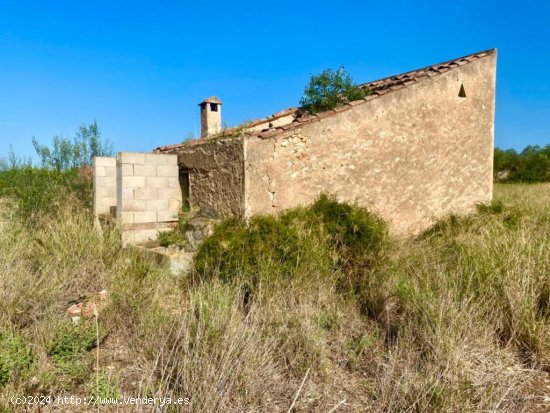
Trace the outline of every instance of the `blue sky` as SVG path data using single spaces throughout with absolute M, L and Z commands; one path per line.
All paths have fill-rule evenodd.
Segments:
M 356 82 L 364 82 L 494 47 L 498 48 L 497 101 L 495 137 L 497 146 L 521 149 L 525 144 L 550 144 L 550 1 L 368 1 L 215 1 L 54 1 L 0 1 L 0 154 L 5 154 L 11 145 L 17 154 L 32 154 L 31 137 L 48 144 L 54 135 L 72 136 L 81 124 L 97 120 L 103 135 L 112 141 L 116 150 L 146 151 L 160 145 L 174 143 L 199 130 L 198 103 L 207 96 L 217 95 L 224 101 L 223 118 L 230 125 L 261 117 L 297 104 L 311 73 L 344 65 Z

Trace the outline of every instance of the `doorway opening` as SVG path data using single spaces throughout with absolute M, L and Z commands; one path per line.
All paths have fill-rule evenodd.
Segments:
M 181 169 L 180 167 L 179 176 L 179 182 L 182 195 L 182 206 L 185 210 L 190 208 L 189 197 L 190 194 L 189 189 L 189 179 L 190 171 L 186 169 Z

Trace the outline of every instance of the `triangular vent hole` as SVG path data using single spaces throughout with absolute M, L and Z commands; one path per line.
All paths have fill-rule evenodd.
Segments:
M 465 89 L 463 84 L 461 84 L 461 85 L 458 96 L 462 98 L 466 98 L 466 94 Z

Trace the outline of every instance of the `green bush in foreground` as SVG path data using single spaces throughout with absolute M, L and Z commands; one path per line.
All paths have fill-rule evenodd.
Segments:
M 231 280 L 237 277 L 243 277 L 254 285 L 259 281 L 259 277 L 265 273 L 273 277 L 289 278 L 304 273 L 304 268 L 315 268 L 326 276 L 330 275 L 337 264 L 356 265 L 359 260 L 368 265 L 369 259 L 381 249 L 387 234 L 386 224 L 379 218 L 363 208 L 339 202 L 334 198 L 323 193 L 311 207 L 294 208 L 278 216 L 253 216 L 248 224 L 238 219 L 227 220 L 217 227 L 212 235 L 200 247 L 194 261 L 194 269 L 197 274 L 203 277 L 217 276 L 225 280 Z M 338 258 L 335 262 L 335 253 Z
M 67 320 L 59 325 L 52 341 L 47 348 L 47 354 L 54 362 L 60 371 L 77 380 L 84 379 L 89 372 L 92 360 L 89 353 L 97 344 L 96 330 L 92 325 L 82 324 L 75 324 Z
M 55 215 L 63 205 L 70 205 L 75 208 L 91 208 L 92 200 L 92 181 L 78 174 L 77 170 L 68 170 L 60 171 L 34 167 L 29 165 L 23 165 L 0 171 L 0 199 L 11 202 L 14 213 L 24 220 L 33 220 L 42 215 Z
M 30 368 L 33 360 L 31 349 L 21 336 L 10 332 L 0 330 L 0 389 L 8 383 L 9 381 L 19 377 Z

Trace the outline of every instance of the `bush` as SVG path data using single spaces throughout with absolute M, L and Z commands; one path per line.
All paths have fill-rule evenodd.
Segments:
M 96 332 L 93 326 L 79 323 L 77 324 L 70 322 L 64 322 L 56 333 L 53 340 L 50 344 L 47 351 L 49 356 L 56 360 L 70 359 L 74 356 L 92 350 L 96 345 Z
M 369 94 L 369 91 L 362 88 L 354 84 L 350 76 L 344 68 L 342 66 L 337 70 L 327 69 L 317 75 L 312 75 L 308 84 L 300 101 L 303 110 L 310 113 L 315 113 L 329 110 L 351 101 L 358 100 Z
M 256 216 L 251 219 L 248 225 L 238 219 L 229 219 L 218 226 L 210 237 L 200 246 L 194 261 L 194 271 L 203 276 L 215 275 L 224 280 L 231 280 L 237 277 L 242 276 L 254 285 L 258 282 L 262 269 L 276 268 L 279 275 L 287 277 L 293 274 L 298 267 L 299 259 L 304 252 L 296 229 L 283 224 L 277 217 L 267 216 Z
M 493 171 L 495 180 L 505 182 L 546 182 L 550 181 L 550 144 L 543 147 L 536 145 L 530 145 L 524 148 L 522 152 L 518 153 L 513 149 L 503 150 L 495 147 L 494 154 L 494 166 Z
M 333 197 L 331 197 L 326 194 L 322 194 L 312 206 L 311 211 L 319 217 L 321 222 L 329 236 L 332 244 L 340 253 L 343 258 L 350 261 L 354 264 L 358 264 L 358 260 L 366 259 L 370 256 L 377 254 L 382 248 L 387 237 L 387 224 L 380 218 L 366 209 L 361 207 L 339 202 Z
M 48 346 L 47 351 L 48 356 L 52 359 L 59 370 L 74 379 L 83 380 L 88 374 L 90 370 L 92 360 L 89 351 L 93 349 L 97 344 L 97 339 L 96 330 L 93 325 L 85 324 L 75 324 L 71 322 L 63 322 L 55 333 L 53 340 Z
M 81 125 L 72 141 L 66 138 L 54 136 L 51 148 L 40 144 L 34 137 L 32 142 L 36 152 L 40 158 L 42 167 L 59 171 L 84 167 L 91 166 L 93 157 L 98 156 L 112 156 L 113 150 L 111 143 L 107 140 L 103 141 L 96 120 L 91 125 Z
M 51 148 L 40 144 L 33 137 L 33 145 L 41 161 L 41 167 L 34 167 L 31 161 L 19 158 L 11 151 L 6 159 L 0 157 L 0 198 L 6 198 L 11 204 L 8 208 L 14 208 L 17 215 L 25 221 L 33 222 L 42 215 L 55 215 L 64 206 L 70 206 L 76 209 L 86 208 L 91 209 L 93 197 L 92 192 L 91 166 L 93 156 L 112 156 L 113 149 L 108 140 L 103 141 L 96 122 L 87 126 L 82 125 L 73 140 L 54 136 Z
M 120 386 L 120 378 L 104 369 L 96 373 L 97 375 L 90 387 L 90 392 L 95 400 L 95 404 L 103 404 L 107 405 L 111 403 L 116 399 L 122 398 L 122 394 Z
M 11 380 L 21 377 L 30 367 L 33 361 L 33 359 L 30 348 L 21 336 L 7 331 L 0 331 L 0 389 L 6 385 Z
M 32 221 L 39 216 L 44 214 L 55 215 L 62 205 L 71 205 L 76 209 L 84 208 L 91 209 L 92 201 L 92 182 L 84 177 L 80 176 L 76 170 L 70 170 L 60 171 L 34 167 L 26 165 L 0 171 L 0 198 L 6 198 L 12 201 L 15 214 L 25 221 Z
M 339 202 L 334 198 L 323 193 L 311 207 L 291 209 L 279 216 L 257 216 L 252 218 L 248 224 L 238 219 L 230 219 L 225 221 L 216 228 L 213 234 L 200 246 L 194 261 L 194 272 L 203 278 L 215 276 L 227 281 L 240 277 L 249 282 L 252 288 L 263 278 L 284 279 L 305 277 L 309 269 L 316 268 L 315 273 L 328 276 L 335 271 L 337 265 L 342 266 L 349 273 L 354 265 L 367 266 L 382 248 L 387 232 L 386 224 L 382 220 L 363 208 Z

